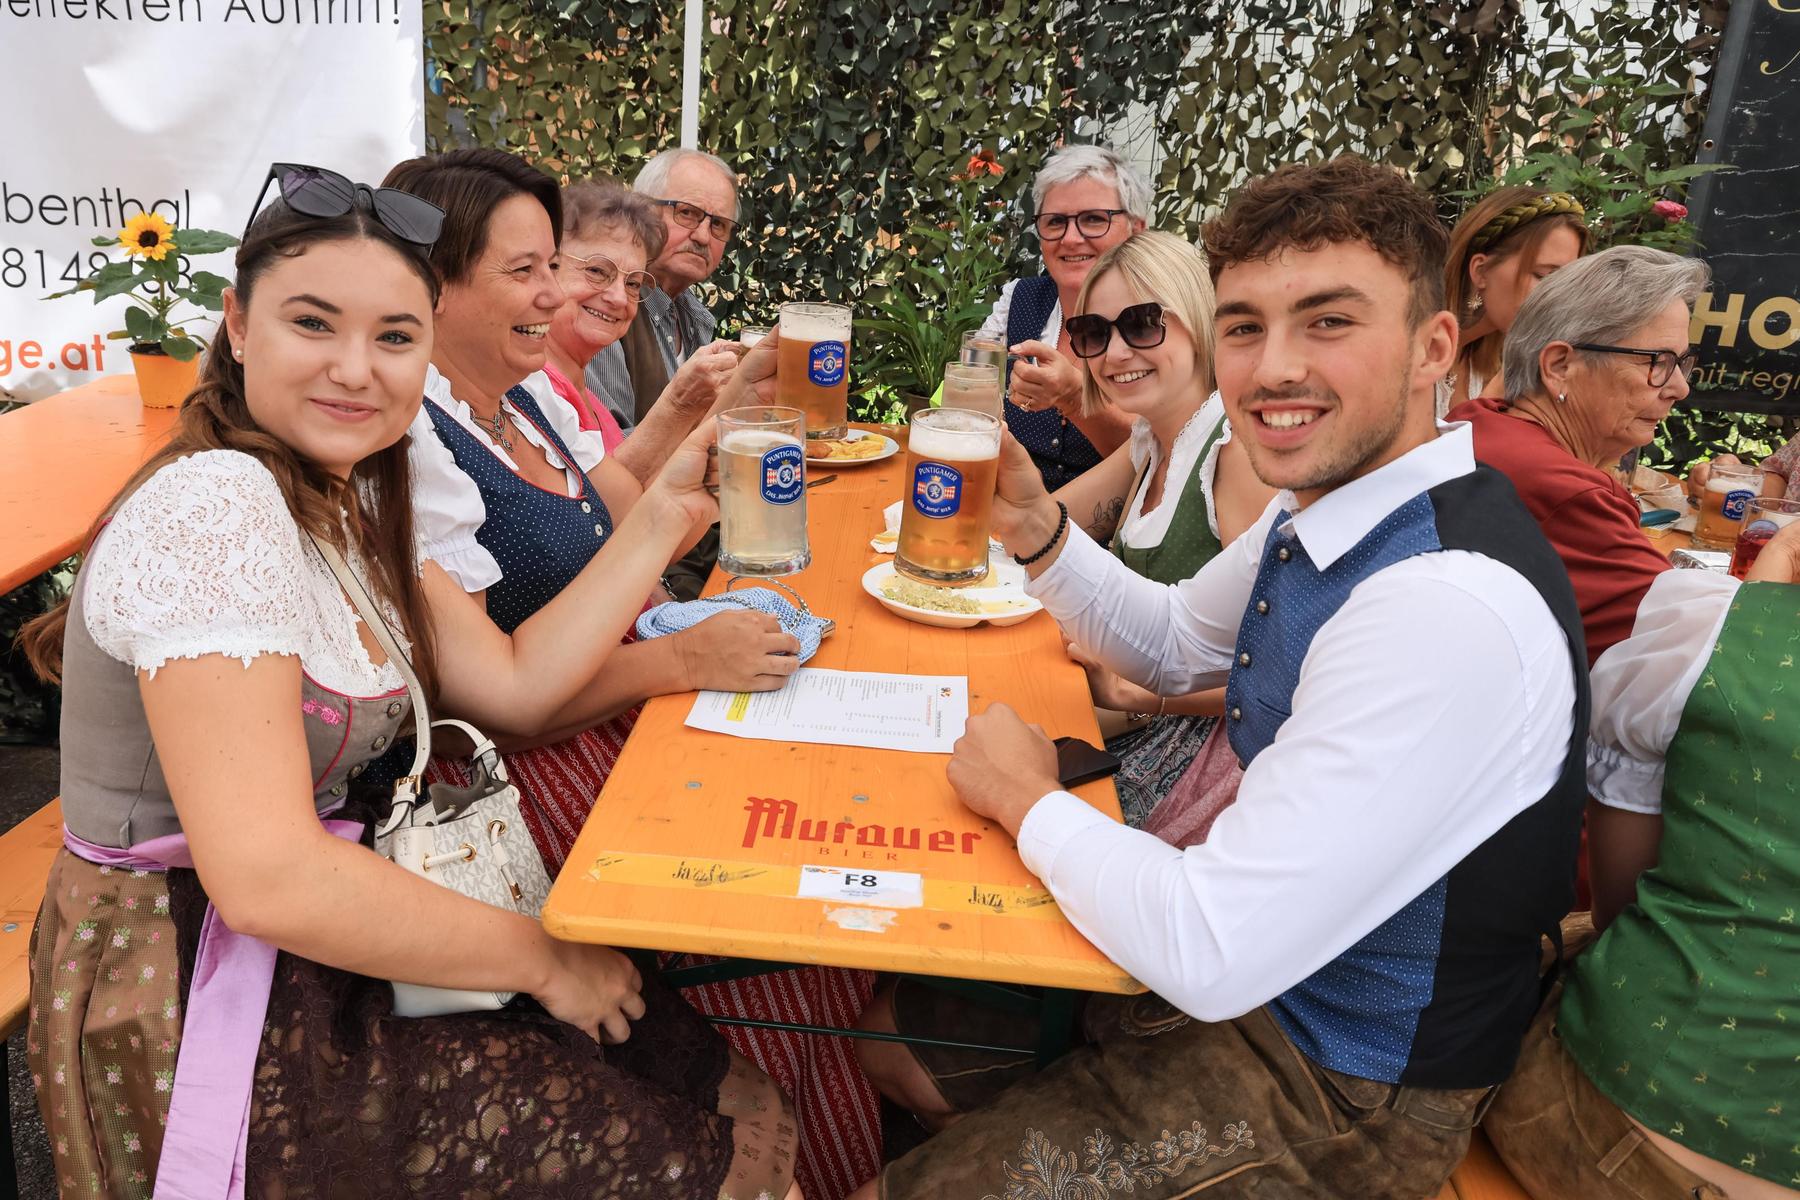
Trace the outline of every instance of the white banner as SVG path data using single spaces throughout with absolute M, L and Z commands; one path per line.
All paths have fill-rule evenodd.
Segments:
M 240 234 L 271 161 L 320 165 L 373 185 L 398 161 L 422 152 L 424 137 L 421 0 L 0 0 L 0 397 L 33 400 L 130 367 L 125 341 L 107 341 L 107 332 L 123 328 L 124 297 L 95 305 L 88 294 L 44 302 L 120 252 L 94 247 L 94 236 L 115 234 L 138 211 L 155 210 L 178 225 Z M 229 251 L 191 265 L 231 277 Z

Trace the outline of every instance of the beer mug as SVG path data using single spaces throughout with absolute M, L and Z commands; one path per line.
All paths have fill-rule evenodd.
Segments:
M 1696 547 L 1721 550 L 1732 550 L 1749 501 L 1757 497 L 1762 481 L 1760 468 L 1737 464 L 1714 464 L 1709 475 L 1705 491 L 1701 494 L 1699 516 L 1692 540 Z
M 810 564 L 805 495 L 805 415 L 795 408 L 764 406 L 727 410 L 716 417 L 718 429 L 720 534 L 719 564 L 728 574 L 739 576 L 780 576 L 796 573 Z
M 1733 577 L 1742 580 L 1754 565 L 1762 550 L 1784 526 L 1800 521 L 1800 500 L 1758 497 L 1748 502 L 1741 530 L 1737 539 L 1729 572 Z
M 942 407 L 947 408 L 967 409 L 987 413 L 998 418 L 1003 418 L 1000 369 L 990 364 L 954 363 L 945 366 L 942 394 Z
M 770 331 L 768 327 L 748 325 L 741 327 L 738 338 L 740 345 L 747 349 L 753 347 L 767 337 Z
M 806 417 L 806 437 L 840 439 L 846 431 L 849 354 L 853 311 L 846 305 L 790 302 L 781 305 L 779 321 L 780 340 L 777 364 L 777 403 L 802 410 Z
M 996 367 L 1004 375 L 1009 354 L 1007 345 L 1000 335 L 983 333 L 978 329 L 963 334 L 959 361 L 968 364 L 983 364 Z
M 988 539 L 1001 442 L 1001 424 L 994 415 L 966 409 L 925 409 L 912 416 L 909 435 L 905 485 L 895 564 L 898 573 L 927 585 L 962 586 L 982 581 L 988 575 Z

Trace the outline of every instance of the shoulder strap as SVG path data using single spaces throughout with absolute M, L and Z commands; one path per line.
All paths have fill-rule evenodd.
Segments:
M 423 772 L 430 753 L 430 723 L 428 707 L 422 687 L 406 655 L 398 645 L 386 621 L 360 581 L 335 548 L 308 533 L 308 537 L 393 665 L 402 677 L 410 698 L 416 743 L 415 756 L 409 771 L 395 782 L 396 797 L 405 791 L 416 797 L 420 791 Z

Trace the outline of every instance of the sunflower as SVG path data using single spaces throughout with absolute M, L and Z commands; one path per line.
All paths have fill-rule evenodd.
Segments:
M 175 247 L 172 238 L 173 228 L 165 218 L 155 212 L 143 212 L 131 218 L 119 235 L 119 242 L 128 257 L 136 256 L 153 261 L 160 261 Z

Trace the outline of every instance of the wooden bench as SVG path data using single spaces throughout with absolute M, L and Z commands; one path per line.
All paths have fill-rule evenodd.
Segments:
M 43 898 L 46 879 L 54 856 L 62 845 L 62 819 L 59 801 L 54 800 L 0 836 L 0 1194 L 17 1196 L 10 1116 L 10 1075 L 6 1040 L 25 1022 L 29 1003 L 29 947 L 31 931 Z
M 1435 1200 L 1532 1200 L 1531 1196 L 1517 1182 L 1497 1155 L 1484 1133 L 1478 1128 L 1473 1135 L 1467 1155 L 1437 1195 Z

